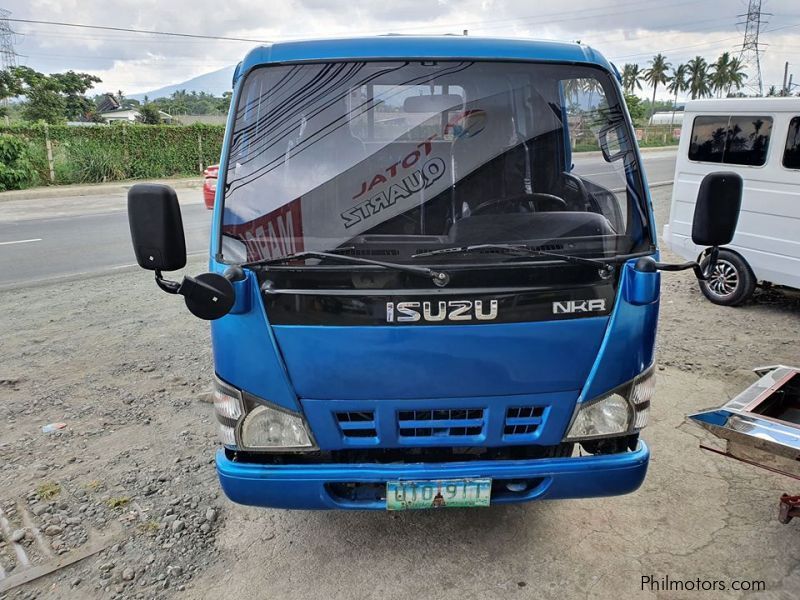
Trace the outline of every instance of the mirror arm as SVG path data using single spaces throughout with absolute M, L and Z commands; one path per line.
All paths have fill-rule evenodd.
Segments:
M 178 294 L 181 286 L 181 284 L 177 282 L 165 279 L 164 279 L 160 270 L 156 268 L 155 273 L 155 280 L 158 286 L 164 291 L 171 294 Z
M 658 270 L 665 271 L 680 271 L 692 269 L 697 279 L 701 281 L 705 281 L 709 279 L 712 271 L 717 261 L 719 250 L 715 245 L 714 247 L 704 250 L 701 260 L 703 255 L 709 252 L 709 259 L 707 263 L 705 272 L 698 262 L 694 261 L 678 264 L 673 264 L 656 262 L 655 265 Z

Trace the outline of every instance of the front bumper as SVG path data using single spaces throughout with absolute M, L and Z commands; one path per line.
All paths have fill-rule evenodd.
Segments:
M 267 465 L 233 462 L 219 449 L 216 455 L 216 466 L 222 488 L 229 499 L 240 504 L 287 509 L 360 509 L 385 510 L 385 500 L 365 498 L 355 500 L 339 496 L 331 486 L 342 483 L 368 483 L 382 485 L 391 480 L 429 480 L 491 477 L 494 481 L 526 481 L 531 484 L 524 492 L 493 493 L 492 504 L 520 502 L 542 499 L 562 499 L 620 495 L 634 491 L 640 486 L 646 474 L 649 458 L 649 448 L 641 440 L 636 450 L 620 454 L 548 459 L 479 461 L 440 463 L 376 464 L 325 464 Z

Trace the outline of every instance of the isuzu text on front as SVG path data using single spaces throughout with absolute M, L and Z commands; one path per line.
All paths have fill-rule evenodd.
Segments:
M 704 264 L 660 265 L 648 189 L 615 70 L 598 52 L 578 44 L 455 37 L 385 37 L 280 43 L 255 49 L 237 66 L 213 215 L 209 273 L 173 282 L 161 273 L 185 267 L 186 255 L 179 207 L 174 191 L 165 186 L 138 184 L 129 193 L 129 218 L 136 257 L 165 291 L 183 295 L 191 312 L 211 322 L 215 374 L 215 407 L 222 444 L 215 461 L 224 493 L 238 503 L 283 508 L 397 509 L 486 505 L 530 500 L 623 494 L 636 489 L 645 477 L 650 452 L 638 433 L 646 425 L 654 386 L 654 347 L 659 301 L 659 269 L 693 268 L 703 278 L 717 251 L 708 252 Z M 700 187 L 695 224 L 695 242 L 712 247 L 728 242 L 735 226 L 741 182 L 733 174 L 711 174 Z

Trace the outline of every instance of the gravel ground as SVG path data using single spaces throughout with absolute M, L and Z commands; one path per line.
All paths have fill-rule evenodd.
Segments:
M 775 519 L 779 493 L 799 491 L 793 481 L 699 451 L 700 430 L 684 422 L 684 414 L 722 402 L 751 382 L 753 366 L 778 363 L 800 365 L 798 296 L 761 292 L 745 307 L 727 310 L 704 301 L 690 273 L 664 274 L 658 382 L 651 425 L 644 435 L 654 451 L 649 475 L 639 492 L 620 498 L 538 503 L 485 510 L 401 513 L 312 513 L 251 509 L 229 503 L 220 492 L 213 467 L 215 436 L 209 392 L 212 369 L 207 326 L 190 316 L 179 299 L 158 292 L 149 275 L 136 269 L 100 276 L 0 292 L 2 347 L 0 366 L 0 509 L 12 536 L 20 541 L 34 565 L 100 544 L 105 550 L 8 593 L 4 598 L 233 598 L 504 597 L 536 598 L 654 596 L 641 590 L 641 576 L 719 580 L 764 579 L 767 598 L 793 598 L 800 587 L 798 522 L 783 527 Z M 0 542 L 0 566 L 11 577 L 19 559 L 9 543 Z M 654 191 L 658 219 L 663 224 L 671 187 Z M 66 428 L 43 434 L 43 425 L 65 422 Z M 187 270 L 199 273 L 204 261 L 195 258 Z

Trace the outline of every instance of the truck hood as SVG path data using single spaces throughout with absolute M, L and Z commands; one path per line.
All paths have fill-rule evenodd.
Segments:
M 580 390 L 586 381 L 601 345 L 609 318 L 605 315 L 562 320 L 489 324 L 388 326 L 272 325 L 274 335 L 296 393 L 300 398 L 313 399 L 365 400 L 494 396 Z

